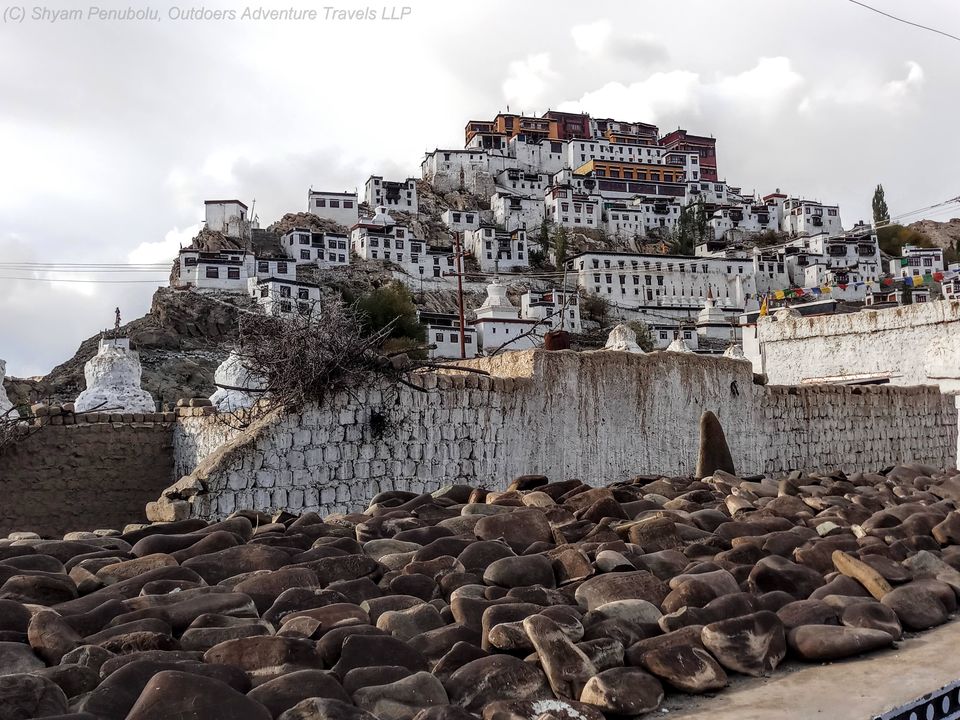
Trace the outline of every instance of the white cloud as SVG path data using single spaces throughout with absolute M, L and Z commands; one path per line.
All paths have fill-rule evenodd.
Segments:
M 571 34 L 576 48 L 582 53 L 592 56 L 600 56 L 604 53 L 613 32 L 613 27 L 609 20 L 603 19 L 590 23 L 578 25 L 571 28 Z
M 533 112 L 535 108 L 544 106 L 548 85 L 558 77 L 557 73 L 551 68 L 551 58 L 549 53 L 539 53 L 528 55 L 525 59 L 510 62 L 508 68 L 508 74 L 506 79 L 503 83 L 503 93 L 508 103 L 514 104 L 516 111 Z
M 760 58 L 756 66 L 741 73 L 722 77 L 707 90 L 728 102 L 750 104 L 753 109 L 761 109 L 789 94 L 804 84 L 804 79 L 800 74 L 793 70 L 790 59 L 785 57 Z
M 906 63 L 908 70 L 906 78 L 902 80 L 894 80 L 885 84 L 884 91 L 887 96 L 894 97 L 901 97 L 907 94 L 913 90 L 923 85 L 925 79 L 925 75 L 922 67 L 916 61 L 909 61 Z
M 166 233 L 163 240 L 155 242 L 143 242 L 136 248 L 128 254 L 128 262 L 135 264 L 165 263 L 172 261 L 177 255 L 181 247 L 187 247 L 203 226 L 200 223 L 187 227 L 182 230 L 176 227 Z

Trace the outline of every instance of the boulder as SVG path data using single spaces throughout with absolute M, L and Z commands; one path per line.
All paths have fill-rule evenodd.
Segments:
M 726 669 L 757 677 L 768 674 L 774 670 L 786 654 L 786 648 L 783 624 L 774 613 L 767 611 L 760 611 L 749 615 L 721 621 L 704 626 L 700 636 L 703 644 Z
M 686 693 L 699 694 L 718 691 L 728 684 L 727 676 L 721 665 L 702 647 L 691 644 L 668 646 L 654 649 L 642 654 L 639 658 L 640 664 L 649 672 L 676 689 Z
M 622 716 L 634 716 L 654 710 L 661 704 L 665 693 L 658 679 L 637 667 L 621 667 L 606 670 L 591 677 L 585 686 L 580 697 L 580 701 L 598 708 L 605 713 Z
M 892 645 L 894 638 L 888 633 L 881 630 L 831 625 L 804 625 L 793 629 L 788 633 L 788 641 L 791 652 L 803 660 L 818 662 L 836 660 L 868 652 Z

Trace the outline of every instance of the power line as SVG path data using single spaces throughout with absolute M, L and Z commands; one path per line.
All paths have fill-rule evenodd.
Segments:
M 905 24 L 932 32 L 960 42 L 960 37 L 935 28 L 930 27 L 901 18 L 878 9 L 857 0 L 847 0 L 854 4 L 886 17 Z
M 157 285 L 159 279 L 147 280 L 138 279 L 136 280 L 111 280 L 89 279 L 68 279 L 29 277 L 16 277 L 0 276 L 0 281 L 4 280 L 34 282 L 67 283 L 113 284 L 136 284 L 140 283 Z

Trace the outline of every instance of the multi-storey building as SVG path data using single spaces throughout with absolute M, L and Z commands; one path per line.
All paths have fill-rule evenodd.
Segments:
M 476 210 L 465 211 L 449 209 L 444 211 L 441 217 L 444 223 L 450 231 L 462 233 L 468 230 L 474 230 L 478 228 L 481 222 L 480 211 Z
M 311 189 L 308 193 L 308 204 L 307 211 L 319 217 L 329 219 L 347 228 L 351 227 L 358 222 L 359 217 L 357 193 L 315 191 Z
M 321 269 L 349 265 L 350 261 L 350 244 L 349 237 L 345 234 L 329 232 L 318 232 L 305 228 L 295 228 L 284 234 L 281 238 L 281 245 L 287 255 L 296 264 L 314 264 Z
M 434 347 L 430 349 L 429 354 L 430 359 L 458 359 L 462 358 L 460 341 L 461 335 L 459 316 L 457 314 L 422 311 L 418 311 L 419 322 L 426 328 L 427 342 Z M 468 358 L 475 357 L 479 351 L 479 346 L 476 328 L 466 324 L 463 330 L 463 357 Z
M 373 208 L 384 205 L 389 211 L 401 211 L 413 214 L 418 213 L 418 201 L 416 179 L 408 178 L 403 181 L 385 181 L 382 176 L 373 175 L 365 183 L 365 201 L 369 207 Z
M 709 292 L 720 309 L 729 312 L 741 311 L 750 303 L 756 304 L 757 292 L 752 258 L 727 258 L 590 251 L 578 254 L 567 261 L 566 269 L 577 274 L 579 287 L 588 293 L 605 298 L 611 305 L 624 310 L 661 309 L 674 308 L 698 313 L 703 307 Z
M 665 237 L 676 228 L 681 210 L 680 202 L 657 199 L 636 198 L 632 204 L 624 202 L 604 201 L 604 227 L 608 235 L 620 241 Z
M 746 204 L 724 206 L 716 210 L 708 222 L 714 238 L 719 239 L 739 240 L 748 235 L 762 232 L 768 230 L 778 230 L 779 226 L 777 214 L 779 210 L 775 204 Z
M 698 153 L 700 159 L 699 164 L 702 179 L 709 181 L 715 181 L 719 179 L 717 168 L 716 149 L 716 138 L 690 134 L 687 130 L 679 129 L 660 137 L 659 144 L 669 150 L 692 151 Z
M 354 254 L 365 260 L 379 260 L 389 262 L 400 267 L 402 271 L 414 281 L 426 279 L 441 279 L 454 272 L 454 260 L 452 250 L 448 248 L 435 248 L 430 246 L 423 240 L 415 236 L 410 229 L 396 223 L 383 206 L 377 208 L 373 218 L 357 224 L 351 228 L 351 240 Z
M 596 138 L 604 138 L 613 143 L 643 145 L 657 145 L 658 127 L 652 124 L 637 122 L 625 122 L 607 118 L 603 119 L 591 119 L 592 136 Z
M 912 245 L 903 245 L 901 258 L 891 258 L 889 262 L 889 272 L 896 277 L 905 277 L 917 275 L 931 274 L 937 272 L 943 272 L 945 268 L 944 259 L 944 252 L 942 248 L 924 248 Z
M 544 198 L 546 209 L 545 218 L 552 224 L 569 228 L 580 229 L 598 229 L 601 224 L 601 199 L 599 195 L 576 191 L 572 185 L 553 185 L 547 191 Z
M 266 278 L 250 278 L 248 282 L 249 293 L 266 314 L 277 315 L 285 315 L 293 313 L 306 316 L 319 317 L 321 313 L 321 289 L 319 285 L 285 278 L 264 277 Z
M 540 321 L 545 332 L 551 329 L 578 333 L 582 332 L 579 297 L 576 291 L 569 290 L 565 291 L 554 288 L 546 291 L 529 290 L 521 296 L 521 318 Z
M 509 231 L 517 229 L 533 230 L 538 228 L 542 225 L 545 215 L 545 203 L 542 195 L 538 197 L 532 197 L 510 194 L 509 192 L 498 189 L 497 193 L 491 196 L 490 203 L 495 223 Z
M 274 277 L 294 279 L 296 275 L 296 264 L 285 259 L 269 258 L 257 258 L 250 251 L 234 250 L 226 250 L 210 252 L 188 248 L 180 250 L 178 257 L 178 273 L 173 285 L 179 288 L 190 288 L 216 290 L 246 294 L 250 278 Z
M 781 231 L 796 236 L 811 236 L 823 233 L 830 235 L 841 234 L 843 230 L 838 206 L 825 205 L 816 201 L 793 198 L 783 198 L 778 194 L 774 194 L 763 197 L 766 203 L 778 206 L 781 220 Z
M 251 227 L 251 220 L 248 215 L 248 208 L 242 201 L 235 200 L 211 200 L 205 201 L 205 225 L 208 230 L 221 233 L 228 237 L 249 239 Z
M 472 254 L 479 264 L 482 271 L 487 272 L 505 271 L 514 268 L 529 267 L 529 250 L 526 231 L 522 229 L 515 229 L 509 232 L 498 230 L 494 225 L 482 224 L 478 229 L 466 232 L 464 238 L 465 249 Z

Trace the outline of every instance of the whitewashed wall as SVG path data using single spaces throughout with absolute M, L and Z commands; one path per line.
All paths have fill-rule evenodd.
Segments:
M 957 415 L 953 401 L 933 388 L 772 388 L 753 385 L 749 362 L 669 353 L 635 354 L 524 351 L 472 362 L 498 376 L 427 373 L 420 378 L 425 394 L 406 388 L 371 388 L 332 396 L 321 406 L 279 419 L 241 435 L 198 463 L 193 474 L 207 489 L 192 500 L 192 515 L 217 518 L 243 507 L 329 513 L 359 509 L 382 490 L 431 491 L 447 483 L 466 482 L 501 489 L 516 475 L 541 472 L 554 479 L 578 478 L 597 485 L 648 473 L 689 474 L 695 470 L 701 412 L 712 409 L 722 421 L 739 472 L 777 472 L 798 468 L 878 469 L 893 462 L 915 460 L 953 467 L 957 449 Z M 217 420 L 209 417 L 177 432 L 176 441 L 190 446 L 176 454 L 182 471 L 223 437 L 222 425 L 204 437 L 204 423 L 215 429 Z
M 960 391 L 960 301 L 938 301 L 880 310 L 867 310 L 852 314 L 776 319 L 772 316 L 760 319 L 755 332 L 752 328 L 744 328 L 744 351 L 758 373 L 766 373 L 770 382 L 780 384 L 797 384 L 809 379 L 847 375 L 889 373 L 891 383 L 897 385 L 937 384 L 946 392 Z

